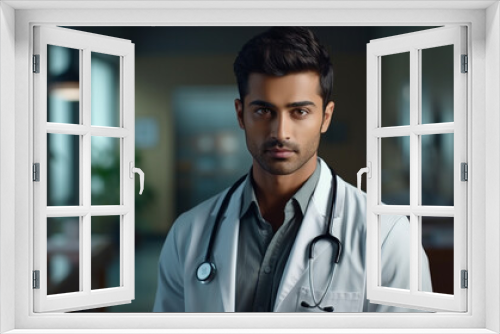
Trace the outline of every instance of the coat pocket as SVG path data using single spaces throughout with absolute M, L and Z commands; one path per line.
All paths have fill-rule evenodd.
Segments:
M 361 292 L 344 292 L 330 291 L 324 297 L 320 305 L 323 308 L 330 306 L 333 307 L 333 312 L 362 312 L 363 304 L 361 297 L 362 296 Z M 298 297 L 296 309 L 297 312 L 325 312 L 317 307 L 311 308 L 301 306 L 302 302 L 305 302 L 310 305 L 314 305 L 313 299 L 309 287 L 302 287 Z M 315 290 L 315 295 L 316 301 L 319 301 L 324 291 Z

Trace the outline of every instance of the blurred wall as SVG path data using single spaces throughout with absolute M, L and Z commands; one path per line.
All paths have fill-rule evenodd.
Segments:
M 158 145 L 154 147 L 142 150 L 141 155 L 143 160 L 141 168 L 152 182 L 149 186 L 153 187 L 155 194 L 154 201 L 161 204 L 151 206 L 144 214 L 144 220 L 140 227 L 149 233 L 165 235 L 176 217 L 176 207 L 175 188 L 176 183 L 175 140 L 176 134 L 172 97 L 175 88 L 181 86 L 205 86 L 230 85 L 234 84 L 234 80 L 231 67 L 233 56 L 214 56 L 201 57 L 193 56 L 161 56 L 141 57 L 136 60 L 136 118 L 145 117 L 151 117 L 157 119 L 160 126 Z

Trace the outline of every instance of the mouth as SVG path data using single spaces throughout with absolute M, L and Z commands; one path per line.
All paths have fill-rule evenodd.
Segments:
M 295 151 L 287 149 L 281 148 L 272 148 L 265 151 L 273 158 L 280 159 L 285 159 L 290 157 L 295 154 Z

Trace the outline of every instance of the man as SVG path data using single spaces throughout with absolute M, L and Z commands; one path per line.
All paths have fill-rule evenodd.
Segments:
M 303 28 L 280 27 L 271 29 L 253 38 L 241 50 L 234 64 L 240 97 L 234 101 L 239 126 L 245 131 L 247 147 L 253 158 L 252 168 L 242 182 L 204 202 L 180 216 L 173 226 L 163 247 L 159 262 L 158 288 L 154 308 L 158 312 L 275 311 L 279 312 L 310 311 L 358 312 L 365 311 L 407 311 L 394 307 L 372 304 L 366 298 L 365 242 L 366 238 L 366 195 L 334 175 L 317 154 L 321 134 L 328 130 L 334 110 L 334 102 L 330 100 L 333 78 L 333 69 L 327 52 L 311 31 Z M 409 223 L 404 216 L 385 216 L 382 222 L 382 286 L 409 289 Z M 311 240 L 326 233 L 329 237 L 315 244 L 312 261 L 308 259 Z M 424 290 L 430 290 L 430 275 L 424 270 Z M 340 260 L 333 265 L 337 252 Z M 341 242 L 328 242 L 336 238 Z

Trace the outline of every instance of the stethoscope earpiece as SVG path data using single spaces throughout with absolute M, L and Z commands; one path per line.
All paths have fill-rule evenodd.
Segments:
M 205 261 L 198 266 L 196 273 L 197 278 L 202 284 L 206 284 L 210 282 L 214 277 L 216 272 L 216 268 L 214 263 Z

